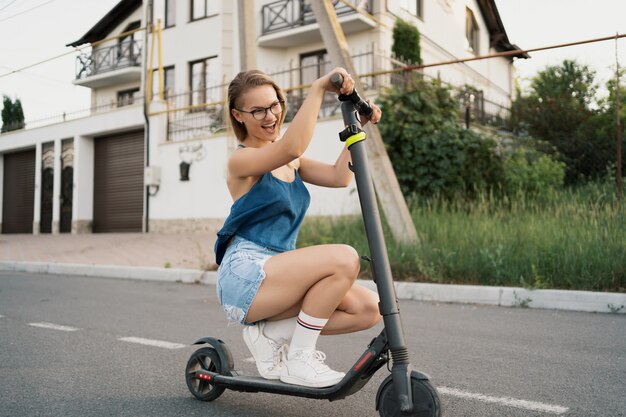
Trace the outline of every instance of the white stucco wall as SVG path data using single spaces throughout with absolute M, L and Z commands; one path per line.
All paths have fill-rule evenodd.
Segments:
M 175 93 L 181 93 L 190 89 L 190 62 L 216 56 L 215 64 L 209 77 L 217 83 L 222 81 L 222 65 L 227 63 L 222 62 L 221 50 L 223 41 L 222 26 L 223 28 L 222 14 L 217 14 L 200 20 L 190 21 L 190 1 L 177 1 L 176 6 L 176 25 L 162 31 L 162 63 L 164 67 L 174 66 L 175 88 Z M 164 23 L 164 6 L 163 0 L 156 0 L 154 20 L 160 19 Z M 158 68 L 158 58 L 155 53 L 153 68 Z
M 225 218 L 228 214 L 230 197 L 225 185 L 226 160 L 227 156 L 227 139 L 225 135 L 219 135 L 206 140 L 169 143 L 161 143 L 158 147 L 158 161 L 154 161 L 160 167 L 161 175 L 161 184 L 158 193 L 150 199 L 150 218 L 160 220 L 205 218 L 218 219 Z M 179 152 L 181 148 L 187 146 L 194 147 L 199 145 L 203 147 L 203 156 L 201 160 L 194 160 L 191 164 L 189 174 L 189 181 L 181 181 L 179 165 L 182 161 Z

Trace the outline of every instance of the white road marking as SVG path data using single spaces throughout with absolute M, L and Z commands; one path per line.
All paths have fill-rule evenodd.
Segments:
M 0 314 L 0 318 L 3 318 L 5 316 L 1 315 Z
M 42 322 L 34 322 L 32 323 L 28 323 L 30 326 L 43 328 L 55 330 L 71 332 L 72 331 L 76 331 L 81 330 L 78 328 L 67 326 L 52 323 Z
M 117 340 L 133 343 L 169 349 L 178 349 L 183 348 L 188 346 L 182 344 L 164 341 L 135 337 L 122 337 Z
M 566 407 L 538 402 L 518 399 L 507 397 L 495 397 L 477 393 L 473 393 L 447 387 L 437 387 L 437 391 L 441 394 L 476 400 L 488 403 L 492 403 L 517 408 L 559 415 L 565 413 L 570 410 Z

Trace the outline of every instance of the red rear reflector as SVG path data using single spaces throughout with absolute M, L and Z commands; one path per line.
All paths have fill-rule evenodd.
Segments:
M 355 365 L 354 370 L 355 372 L 359 370 L 362 365 L 372 356 L 372 352 L 370 351 L 371 352 L 367 352 L 359 362 Z

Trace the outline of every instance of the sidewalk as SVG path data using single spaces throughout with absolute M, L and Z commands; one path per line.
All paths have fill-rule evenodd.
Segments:
M 198 234 L 163 234 L 119 233 L 121 234 L 0 235 L 0 271 L 8 271 L 149 280 L 207 284 L 215 284 L 216 280 L 213 247 L 216 237 L 214 233 Z M 396 282 L 396 292 L 399 299 L 433 302 L 479 304 L 512 307 L 552 309 L 625 314 L 626 310 L 626 294 L 554 290 L 530 290 L 522 288 Z M 374 288 L 373 282 L 359 280 L 362 285 Z
M 0 235 L 0 262 L 7 261 L 57 263 L 99 265 L 110 265 L 140 267 L 175 268 L 203 270 L 209 269 L 214 262 L 213 246 L 216 238 L 215 233 L 208 234 L 166 234 L 116 233 L 114 234 L 85 234 L 75 235 L 65 234 L 53 235 L 49 234 L 33 235 L 20 234 L 14 235 Z

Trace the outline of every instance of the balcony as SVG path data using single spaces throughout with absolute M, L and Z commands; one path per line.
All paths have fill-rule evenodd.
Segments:
M 137 81 L 141 80 L 141 43 L 133 39 L 127 39 L 112 46 L 95 48 L 90 53 L 77 56 L 76 64 L 77 68 L 74 84 L 91 88 L 98 88 L 113 85 Z
M 257 42 L 259 46 L 268 47 L 287 47 L 304 43 L 316 42 L 322 40 L 314 14 L 309 4 L 309 0 L 279 0 L 263 6 L 261 10 L 262 19 L 261 34 Z M 376 26 L 375 22 L 339 0 L 332 0 L 338 19 L 345 34 L 353 33 L 366 30 Z M 371 12 L 371 0 L 349 0 L 356 8 L 360 8 L 369 13 Z

